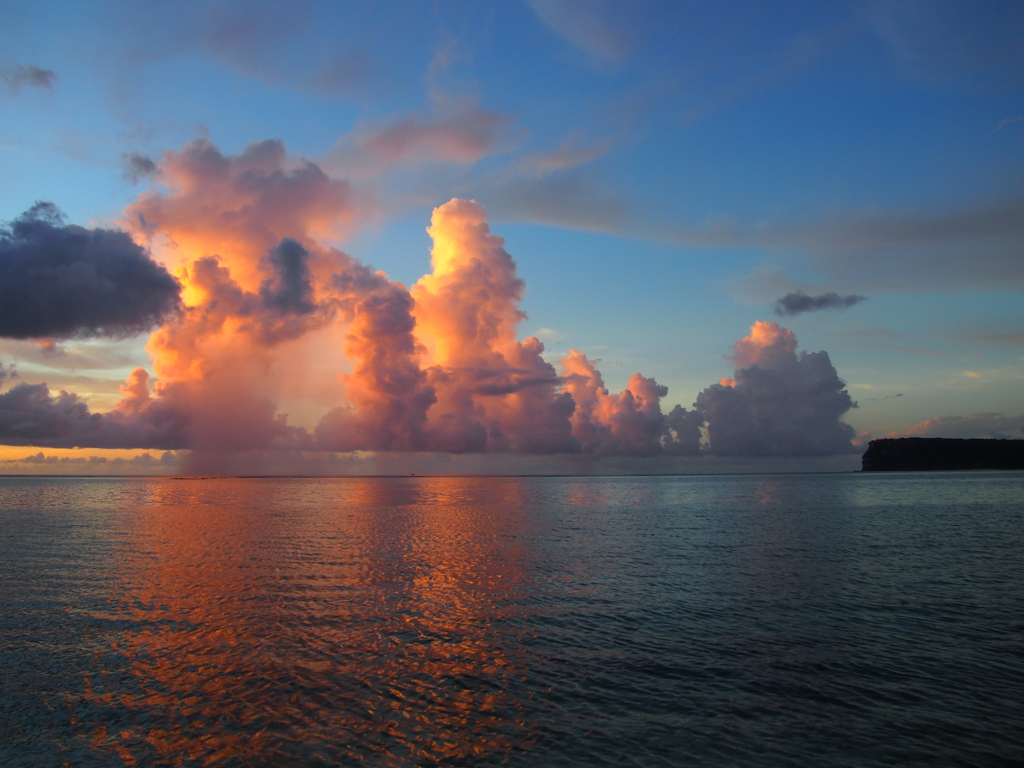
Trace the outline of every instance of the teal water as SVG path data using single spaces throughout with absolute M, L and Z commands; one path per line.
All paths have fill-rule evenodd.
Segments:
M 120 479 L 0 478 L 0 766 L 581 765 L 1024 765 L 1024 472 L 648 478 Z

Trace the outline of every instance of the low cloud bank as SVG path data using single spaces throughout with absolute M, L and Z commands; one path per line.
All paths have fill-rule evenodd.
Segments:
M 96 455 L 74 456 L 60 456 L 39 451 L 33 454 L 15 458 L 0 460 L 0 472 L 11 474 L 40 475 L 120 475 L 155 476 L 176 474 L 180 469 L 184 454 L 166 451 L 156 455 L 147 452 L 132 456 L 110 456 Z
M 88 447 L 99 448 L 156 448 L 171 449 L 188 447 L 182 430 L 187 419 L 170 401 L 150 399 L 146 383 L 149 375 L 142 369 L 137 369 L 122 390 L 127 395 L 112 412 L 103 414 L 90 412 L 88 405 L 75 394 L 62 391 L 54 397 L 45 383 L 35 385 L 22 382 L 0 395 L 0 440 L 3 444 L 60 448 Z
M 926 420 L 905 430 L 891 432 L 884 436 L 888 438 L 909 437 L 957 438 L 1024 439 L 1024 415 L 1015 417 L 1005 417 L 1001 413 L 974 413 L 967 416 L 942 416 Z
M 264 450 L 350 453 L 354 451 L 440 453 L 579 454 L 599 457 L 744 456 L 825 456 L 855 452 L 853 429 L 840 418 L 855 406 L 825 352 L 797 352 L 795 335 L 773 322 L 759 322 L 734 346 L 735 374 L 701 391 L 692 411 L 677 405 L 666 413 L 660 407 L 668 388 L 636 373 L 622 393 L 610 394 L 593 362 L 575 349 L 563 359 L 560 377 L 541 357 L 539 341 L 516 342 L 534 356 L 535 370 L 501 365 L 486 369 L 419 369 L 408 359 L 417 352 L 409 336 L 413 323 L 395 323 L 409 308 L 385 283 L 352 325 L 372 334 L 387 328 L 378 347 L 349 334 L 352 355 L 393 351 L 348 375 L 351 402 L 326 414 L 313 433 L 289 425 L 264 402 L 264 416 L 243 429 L 236 423 L 247 414 L 228 405 L 214 416 L 201 401 L 209 392 L 182 382 L 164 384 L 159 398 L 151 397 L 146 370 L 136 369 L 121 390 L 126 395 L 110 413 L 91 413 L 79 396 L 62 391 L 54 397 L 45 385 L 19 384 L 0 396 L 0 441 L 6 444 L 51 447 L 197 449 L 196 468 L 213 452 Z M 708 441 L 702 446 L 702 429 L 706 429 Z M 221 439 L 209 440 L 211 428 Z M 432 413 L 439 402 L 444 410 Z

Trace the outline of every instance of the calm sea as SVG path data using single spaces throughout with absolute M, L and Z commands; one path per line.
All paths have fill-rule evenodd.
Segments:
M 642 478 L 102 479 L 0 478 L 0 766 L 601 765 L 1024 765 L 1024 473 L 962 473 Z

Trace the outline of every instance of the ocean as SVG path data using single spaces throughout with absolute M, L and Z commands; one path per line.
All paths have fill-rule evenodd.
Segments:
M 1024 765 L 1024 472 L 587 478 L 0 478 L 0 766 L 315 766 L 319 765 L 720 766 Z

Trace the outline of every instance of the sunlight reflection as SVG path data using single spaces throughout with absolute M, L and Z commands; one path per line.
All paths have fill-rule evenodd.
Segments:
M 379 480 L 274 482 L 267 499 L 253 480 L 166 480 L 139 506 L 122 565 L 119 617 L 127 623 L 117 649 L 129 659 L 134 686 L 114 697 L 97 689 L 87 698 L 109 714 L 99 720 L 116 723 L 116 710 L 131 710 L 149 728 L 95 729 L 93 747 L 115 753 L 128 765 L 178 756 L 199 765 L 270 764 L 299 759 L 349 760 L 383 756 L 396 762 L 459 761 L 527 746 L 530 728 L 508 683 L 524 676 L 525 664 L 517 657 L 520 603 L 532 588 L 522 563 L 531 556 L 518 544 L 515 485 L 492 480 L 437 478 L 383 483 Z

